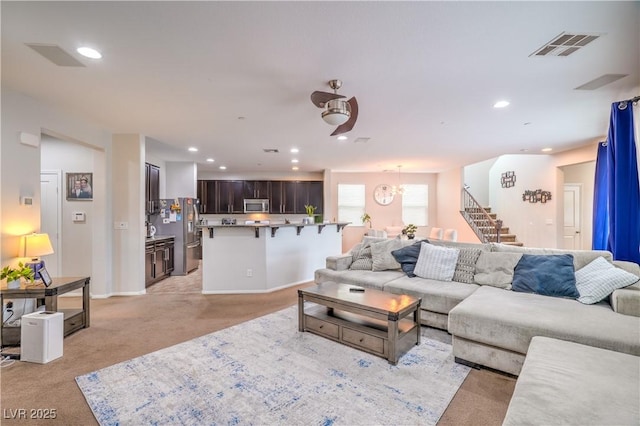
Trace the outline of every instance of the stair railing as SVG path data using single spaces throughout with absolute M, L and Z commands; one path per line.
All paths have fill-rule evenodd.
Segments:
M 502 225 L 502 220 L 493 220 L 488 213 L 477 201 L 465 187 L 462 191 L 463 206 L 463 210 L 460 212 L 481 242 L 486 243 L 493 242 L 500 243 L 500 236 Z M 479 226 L 477 222 L 488 224 L 488 226 Z

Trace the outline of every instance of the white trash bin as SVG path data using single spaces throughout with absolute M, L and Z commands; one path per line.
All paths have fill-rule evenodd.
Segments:
M 21 316 L 21 361 L 25 361 L 44 364 L 63 356 L 63 351 L 64 314 L 60 312 L 41 311 Z

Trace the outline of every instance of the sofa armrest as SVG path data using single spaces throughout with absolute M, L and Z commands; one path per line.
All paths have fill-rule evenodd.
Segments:
M 634 262 L 618 260 L 614 260 L 612 263 L 616 267 L 640 277 L 640 265 Z M 636 289 L 640 290 L 640 285 L 637 283 L 632 286 L 635 290 Z
M 353 259 L 351 254 L 341 254 L 343 255 L 331 256 L 326 257 L 326 268 L 337 271 L 348 270 L 351 264 Z
M 611 305 L 614 311 L 621 314 L 640 317 L 640 291 L 634 290 L 636 289 L 622 288 L 614 291 L 611 296 Z

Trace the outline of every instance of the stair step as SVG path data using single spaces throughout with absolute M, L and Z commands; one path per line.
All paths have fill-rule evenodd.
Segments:
M 478 228 L 481 232 L 486 233 L 493 230 L 494 228 L 491 226 L 478 226 Z M 502 227 L 500 231 L 501 235 L 505 234 L 509 234 L 509 227 Z

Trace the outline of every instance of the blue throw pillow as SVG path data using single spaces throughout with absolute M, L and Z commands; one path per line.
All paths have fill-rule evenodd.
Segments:
M 534 255 L 524 254 L 515 268 L 512 286 L 512 291 L 534 293 L 542 295 L 577 299 L 580 295 L 576 287 L 576 283 L 573 259 L 573 255 L 569 254 L 555 255 Z
M 410 245 L 390 252 L 395 259 L 401 266 L 401 268 L 406 275 L 412 278 L 415 277 L 414 270 L 420 253 L 421 247 L 421 242 L 427 240 L 422 240 Z

